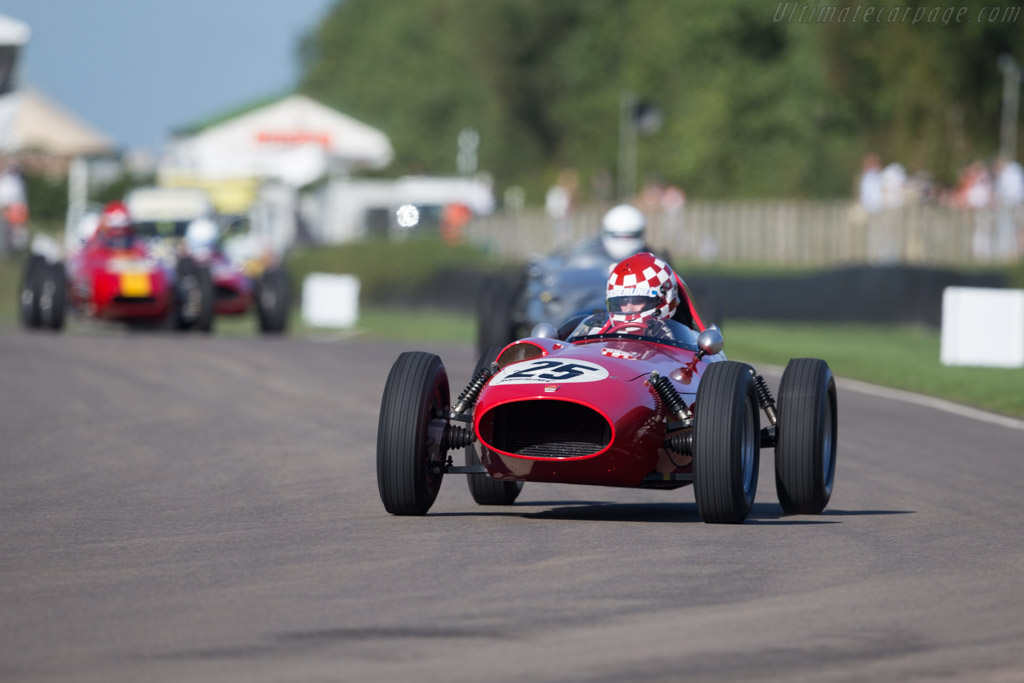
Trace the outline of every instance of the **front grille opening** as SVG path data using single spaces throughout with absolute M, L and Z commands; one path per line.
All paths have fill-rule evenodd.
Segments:
M 493 410 L 493 437 L 490 445 L 501 451 L 524 456 L 558 458 L 580 457 L 593 454 L 605 448 L 611 440 L 611 427 L 599 413 L 588 407 L 571 402 L 555 400 L 531 400 L 510 403 L 499 406 Z
M 219 301 L 232 300 L 239 297 L 238 291 L 232 288 L 221 286 L 217 286 L 215 289 L 215 298 Z

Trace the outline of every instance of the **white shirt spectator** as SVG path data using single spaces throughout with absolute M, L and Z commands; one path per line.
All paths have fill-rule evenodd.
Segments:
M 888 208 L 895 208 L 903 205 L 905 198 L 905 187 L 907 179 L 906 171 L 901 164 L 894 162 L 887 165 L 881 173 L 881 202 L 883 207 Z
M 5 171 L 0 176 L 0 207 L 4 207 L 17 204 L 26 204 L 26 199 L 25 186 L 19 174 L 13 171 Z
M 998 201 L 1002 204 L 1011 206 L 1024 203 L 1024 169 L 1019 162 L 1014 161 L 1005 163 L 1001 168 L 996 179 L 996 193 Z

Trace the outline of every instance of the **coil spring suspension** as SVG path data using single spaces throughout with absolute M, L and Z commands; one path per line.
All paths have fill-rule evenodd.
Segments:
M 648 382 L 657 392 L 671 413 L 676 416 L 681 420 L 688 420 L 692 418 L 682 398 L 671 383 L 668 377 L 662 376 L 656 371 L 652 371 Z
M 474 405 L 485 383 L 492 375 L 491 370 L 485 366 L 479 370 L 464 390 L 460 394 L 457 402 L 452 411 L 461 414 Z
M 457 424 L 449 423 L 445 428 L 442 441 L 442 446 L 443 450 L 453 450 L 463 448 L 475 442 L 476 437 L 472 429 L 463 427 Z
M 665 447 L 674 451 L 682 455 L 692 455 L 693 433 L 693 429 L 688 429 L 674 434 L 665 441 Z
M 776 406 L 774 399 L 766 382 L 762 376 L 755 374 L 754 381 L 760 406 L 768 418 L 771 425 L 775 425 L 777 420 Z

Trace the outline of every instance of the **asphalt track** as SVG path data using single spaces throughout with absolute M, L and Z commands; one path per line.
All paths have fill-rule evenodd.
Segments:
M 1024 681 L 1024 431 L 1017 421 L 986 421 L 840 380 L 839 469 L 832 503 L 822 516 L 783 516 L 775 495 L 770 451 L 764 451 L 758 500 L 747 524 L 714 527 L 700 522 L 690 489 L 663 492 L 528 484 L 513 508 L 478 508 L 460 477 L 449 475 L 429 516 L 403 519 L 386 514 L 378 498 L 374 461 L 378 406 L 387 369 L 404 346 L 361 342 L 110 334 L 90 331 L 61 336 L 0 333 L 0 681 L 766 681 Z M 469 347 L 430 348 L 446 361 L 457 394 L 474 364 Z

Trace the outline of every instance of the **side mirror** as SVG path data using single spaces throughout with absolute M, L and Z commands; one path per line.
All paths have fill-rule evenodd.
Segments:
M 532 330 L 530 336 L 534 337 L 558 339 L 558 332 L 554 326 L 545 322 L 543 322 L 536 325 Z
M 707 355 L 715 355 L 721 352 L 724 345 L 724 340 L 722 335 L 715 325 L 700 333 L 697 344 L 700 350 L 699 357 Z

